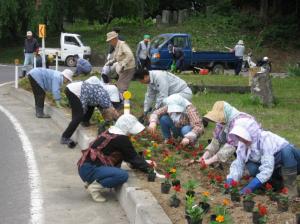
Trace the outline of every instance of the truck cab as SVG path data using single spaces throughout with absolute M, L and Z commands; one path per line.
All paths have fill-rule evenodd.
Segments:
M 45 48 L 45 53 L 46 55 L 50 55 L 50 54 L 55 56 L 57 53 L 58 59 L 60 62 L 64 62 L 67 66 L 72 67 L 76 65 L 74 58 L 74 55 L 78 54 L 80 58 L 89 59 L 91 55 L 91 49 L 90 47 L 85 45 L 81 39 L 81 37 L 79 34 L 69 33 L 61 33 L 60 40 L 60 48 Z M 42 50 L 41 48 L 40 51 Z

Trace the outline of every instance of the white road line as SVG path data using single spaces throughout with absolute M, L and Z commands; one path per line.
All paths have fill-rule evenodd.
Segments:
M 16 81 L 11 81 L 9 82 L 8 82 L 0 84 L 0 87 L 11 84 L 12 84 Z
M 30 211 L 30 219 L 29 224 L 40 224 L 44 223 L 43 205 L 43 201 L 40 190 L 41 186 L 40 180 L 40 176 L 31 143 L 30 142 L 24 130 L 21 125 L 18 121 L 10 112 L 0 105 L 0 109 L 9 119 L 13 125 L 21 141 L 26 160 L 27 165 L 28 169 L 29 182 L 31 191 L 30 204 L 31 204 Z

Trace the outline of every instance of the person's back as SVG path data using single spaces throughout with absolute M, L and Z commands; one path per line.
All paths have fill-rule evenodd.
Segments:
M 169 72 L 165 71 L 157 70 L 152 70 L 154 71 L 149 71 L 149 74 L 154 77 L 153 78 L 154 83 L 158 84 L 168 84 L 165 86 L 164 87 L 168 89 L 168 95 L 171 95 L 177 93 L 181 91 L 187 87 L 187 83 L 183 80 L 175 75 Z M 162 80 L 165 80 L 163 83 Z
M 77 61 L 77 63 L 76 68 L 77 66 L 76 72 L 77 74 L 81 74 L 82 73 L 87 74 L 91 72 L 92 68 L 92 67 L 89 61 L 85 59 L 79 58 Z
M 241 58 L 244 56 L 245 46 L 243 45 L 237 44 L 234 49 L 235 49 L 235 56 Z
M 51 69 L 41 68 L 34 68 L 36 69 L 32 69 L 29 73 L 36 81 L 45 91 L 52 91 L 53 89 L 53 85 L 58 85 L 62 83 L 63 79 L 60 72 Z

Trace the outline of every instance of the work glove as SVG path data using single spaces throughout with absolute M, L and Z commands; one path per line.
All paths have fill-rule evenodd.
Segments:
M 252 179 L 248 184 L 248 185 L 243 188 L 240 192 L 241 195 L 242 193 L 242 195 L 247 193 L 248 189 L 250 191 L 248 192 L 253 192 L 257 189 L 262 186 L 262 184 L 258 178 L 256 177 Z
M 56 107 L 58 108 L 62 108 L 61 103 L 60 105 L 60 101 L 56 100 L 58 101 L 55 101 Z

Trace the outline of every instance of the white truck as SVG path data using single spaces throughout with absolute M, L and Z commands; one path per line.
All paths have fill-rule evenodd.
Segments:
M 56 54 L 58 55 L 58 61 L 63 62 L 68 66 L 71 67 L 75 66 L 74 55 L 78 54 L 80 58 L 89 59 L 90 59 L 91 53 L 91 49 L 89 46 L 85 46 L 80 38 L 80 34 L 68 33 L 61 33 L 60 40 L 60 47 L 62 48 L 45 48 L 45 55 L 53 55 L 55 60 Z M 42 48 L 40 48 L 38 53 L 42 54 Z

